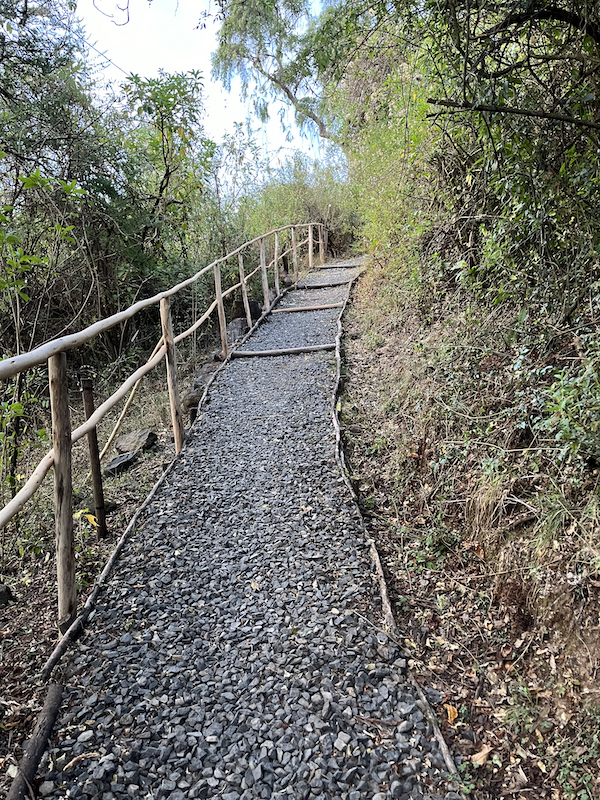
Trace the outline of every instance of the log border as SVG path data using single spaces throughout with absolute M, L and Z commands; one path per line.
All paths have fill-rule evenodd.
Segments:
M 335 452 L 336 460 L 343 480 L 355 504 L 362 531 L 369 548 L 381 594 L 384 625 L 384 631 L 399 648 L 405 658 L 409 658 L 411 654 L 404 650 L 394 616 L 389 598 L 387 583 L 375 541 L 369 535 L 359 505 L 356 493 L 348 476 L 343 449 L 341 430 L 338 414 L 338 402 L 342 389 L 342 339 L 343 331 L 342 322 L 345 310 L 350 298 L 353 284 L 360 276 L 360 271 L 350 282 L 343 308 L 338 318 L 335 350 L 337 373 L 331 400 L 330 410 L 336 435 Z M 449 773 L 454 776 L 458 775 L 458 769 L 441 731 L 437 718 L 413 672 L 407 667 L 407 675 L 419 697 L 418 705 L 431 725 L 441 753 Z M 464 793 L 460 792 L 461 800 L 467 800 Z
M 7 800 L 22 800 L 27 795 L 34 797 L 32 786 L 38 766 L 45 751 L 61 704 L 63 688 L 61 684 L 51 684 L 48 689 L 44 705 L 34 728 L 32 735 L 26 742 L 21 760 L 18 766 L 18 772 L 12 783 L 7 796 Z
M 335 343 L 319 345 L 310 345 L 291 348 L 252 351 L 245 351 L 237 350 L 232 353 L 232 357 L 237 358 L 270 357 L 274 357 L 307 353 L 335 350 Z

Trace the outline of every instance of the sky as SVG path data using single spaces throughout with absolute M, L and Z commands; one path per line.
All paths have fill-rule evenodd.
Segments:
M 234 122 L 244 122 L 251 114 L 250 101 L 241 101 L 239 82 L 233 82 L 231 92 L 227 92 L 220 83 L 213 82 L 210 76 L 211 66 L 211 54 L 216 48 L 217 24 L 209 19 L 203 29 L 198 28 L 199 16 L 206 4 L 198 0 L 155 0 L 151 4 L 144 0 L 128 0 L 128 11 L 126 7 L 127 0 L 78 0 L 77 13 L 84 23 L 88 42 L 107 57 L 112 63 L 106 62 L 106 77 L 120 83 L 128 73 L 134 73 L 147 78 L 156 76 L 160 67 L 168 72 L 200 70 L 204 76 L 206 116 L 204 124 L 208 136 L 219 143 L 224 132 L 232 132 Z M 301 138 L 297 132 L 292 143 L 287 141 L 279 120 L 280 105 L 273 104 L 270 122 L 263 126 L 254 117 L 252 127 L 257 130 L 258 143 L 267 151 L 280 156 L 299 148 L 317 157 L 319 152 L 318 145 Z

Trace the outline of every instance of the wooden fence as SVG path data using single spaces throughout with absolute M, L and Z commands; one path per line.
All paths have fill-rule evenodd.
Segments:
M 0 381 L 47 362 L 52 422 L 52 448 L 43 458 L 18 493 L 0 512 L 0 531 L 21 510 L 37 490 L 53 465 L 54 469 L 54 494 L 59 628 L 63 633 L 73 620 L 76 612 L 76 591 L 73 528 L 71 452 L 73 444 L 88 435 L 95 501 L 98 508 L 103 508 L 100 459 L 107 450 L 130 405 L 131 395 L 101 455 L 98 451 L 96 425 L 132 389 L 132 395 L 143 377 L 166 358 L 167 380 L 176 453 L 180 453 L 184 440 L 184 430 L 178 386 L 175 345 L 193 333 L 217 310 L 223 359 L 229 355 L 224 298 L 240 289 L 248 325 L 252 327 L 248 290 L 248 281 L 260 271 L 265 313 L 271 309 L 271 287 L 278 298 L 281 293 L 280 262 L 291 254 L 294 284 L 298 282 L 300 249 L 306 246 L 309 271 L 313 265 L 315 228 L 318 234 L 320 262 L 324 264 L 325 246 L 325 228 L 318 222 L 278 228 L 245 243 L 230 253 L 205 267 L 190 278 L 155 296 L 137 302 L 125 310 L 99 321 L 79 332 L 53 340 L 27 353 L 0 361 Z M 150 359 L 133 373 L 110 397 L 94 410 L 90 383 L 82 380 L 86 422 L 71 431 L 67 377 L 67 351 L 76 348 L 130 318 L 143 309 L 159 304 L 162 335 Z M 212 271 L 214 281 L 214 299 L 192 326 L 177 335 L 173 333 L 170 298 Z M 222 287 L 221 272 L 224 265 L 236 256 L 239 281 L 224 291 Z M 244 267 L 244 251 L 257 245 L 260 253 L 260 264 L 246 275 Z M 280 253 L 280 236 L 285 231 L 290 231 L 291 247 Z M 267 242 L 272 239 L 273 259 L 267 264 Z M 298 232 L 307 229 L 306 239 L 298 240 Z M 268 280 L 272 273 L 272 287 Z

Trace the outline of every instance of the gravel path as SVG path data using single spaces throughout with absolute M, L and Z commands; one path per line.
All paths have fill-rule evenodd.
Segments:
M 69 653 L 62 710 L 43 765 L 40 795 L 55 798 L 222 798 L 226 800 L 265 798 L 372 800 L 458 798 L 447 790 L 444 762 L 406 674 L 405 660 L 381 628 L 381 602 L 358 512 L 336 465 L 330 406 L 335 377 L 335 357 L 329 353 L 232 360 L 218 376 L 180 458 L 139 521 L 82 637 Z M 254 350 L 334 341 L 339 308 L 317 312 L 272 315 L 245 346 Z M 335 302 L 339 296 L 327 289 L 308 292 L 316 302 Z M 306 304 L 305 292 L 289 293 L 283 303 Z

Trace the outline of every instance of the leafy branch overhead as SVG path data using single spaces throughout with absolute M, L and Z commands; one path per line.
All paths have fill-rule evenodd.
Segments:
M 600 20 L 596 5 L 583 2 L 531 2 L 523 9 L 515 9 L 514 3 L 485 1 L 474 5 L 467 2 L 427 3 L 418 8 L 406 0 L 394 3 L 347 0 L 325 4 L 321 13 L 313 13 L 314 5 L 300 0 L 264 3 L 221 0 L 219 46 L 213 61 L 214 71 L 229 87 L 234 76 L 240 77 L 245 92 L 252 87 L 255 104 L 263 117 L 267 116 L 268 98 L 276 96 L 290 104 L 300 125 L 313 124 L 321 137 L 343 140 L 338 109 L 335 105 L 335 87 L 340 85 L 365 56 L 373 62 L 391 47 L 399 57 L 416 48 L 425 54 L 432 73 L 443 89 L 442 101 L 490 107 L 512 105 L 512 113 L 532 114 L 536 111 L 566 119 L 579 119 L 593 127 L 594 121 L 585 115 L 594 111 Z M 517 97 L 523 102 L 519 112 L 511 100 Z M 520 96 L 520 87 L 527 83 L 529 92 Z
M 213 57 L 213 72 L 229 87 L 234 76 L 239 76 L 244 93 L 254 86 L 253 95 L 256 111 L 263 120 L 268 118 L 268 97 L 281 97 L 292 106 L 300 126 L 309 121 L 315 125 L 323 138 L 334 138 L 321 113 L 321 102 L 316 90 L 311 54 L 306 45 L 306 36 L 313 23 L 309 6 L 302 0 L 284 0 L 280 2 L 253 0 L 242 3 L 221 0 L 219 4 L 222 22 L 219 34 L 219 46 Z

